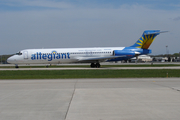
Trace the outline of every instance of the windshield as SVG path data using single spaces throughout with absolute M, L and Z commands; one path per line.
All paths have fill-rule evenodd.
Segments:
M 22 53 L 20 51 L 15 54 L 17 55 L 22 55 Z

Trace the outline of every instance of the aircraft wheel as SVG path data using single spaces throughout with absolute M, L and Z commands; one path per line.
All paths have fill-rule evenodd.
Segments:
M 96 67 L 99 68 L 100 68 L 100 64 L 98 63 L 96 63 Z
M 15 68 L 19 68 L 19 66 L 17 65 L 15 65 Z
M 93 63 L 91 63 L 90 67 L 91 65 L 91 68 L 95 68 L 93 67 L 97 66 Z

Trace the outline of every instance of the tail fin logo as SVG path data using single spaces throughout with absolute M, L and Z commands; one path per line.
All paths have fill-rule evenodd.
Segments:
M 145 30 L 143 34 L 138 41 L 132 46 L 131 47 L 141 48 L 144 49 L 148 49 L 149 47 L 156 37 L 156 36 L 160 34 L 160 30 L 147 30 L 146 32 Z
M 156 37 L 157 36 L 153 34 L 151 35 L 145 35 L 140 38 L 136 43 L 138 45 L 140 45 L 135 48 L 137 48 L 148 49 L 149 47 Z

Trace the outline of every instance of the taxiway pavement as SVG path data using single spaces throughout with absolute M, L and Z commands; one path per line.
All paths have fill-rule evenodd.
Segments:
M 36 80 L 0 80 L 0 120 L 68 120 L 138 120 L 142 119 L 151 120 L 159 120 L 180 119 L 180 78 L 142 78 L 126 79 L 122 78 L 120 79 L 58 79 Z
M 97 69 L 101 70 L 105 69 L 103 70 L 108 69 L 120 69 L 118 70 L 125 69 L 180 69 L 180 66 L 173 66 L 175 67 L 169 66 L 171 67 L 108 67 L 94 68 L 86 67 L 88 68 L 84 67 L 73 67 L 67 68 L 69 67 L 59 68 L 0 68 L 0 71 L 5 70 L 90 70 Z

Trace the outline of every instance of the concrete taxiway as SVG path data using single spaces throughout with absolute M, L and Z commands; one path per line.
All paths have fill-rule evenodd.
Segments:
M 165 65 L 165 66 L 159 67 L 153 67 L 152 68 L 151 63 L 101 63 L 102 67 L 100 68 L 91 68 L 90 66 L 89 63 L 83 63 L 85 64 L 80 63 L 74 64 L 55 64 L 55 66 L 60 66 L 58 67 L 54 67 L 56 68 L 49 67 L 49 68 L 45 66 L 49 66 L 49 64 L 20 64 L 19 67 L 21 68 L 15 68 L 15 65 L 13 64 L 0 64 L 0 71 L 3 70 L 84 70 L 101 69 L 180 69 L 180 66 L 166 66 L 168 64 L 177 65 L 179 65 L 180 63 L 178 62 L 171 63 L 167 62 L 165 63 L 152 63 L 155 65 Z M 125 67 L 127 66 L 123 67 L 106 67 L 103 65 L 123 65 L 121 66 L 126 65 L 149 65 L 149 67 Z M 88 65 L 89 67 L 80 67 L 79 66 L 83 65 L 81 66 L 86 65 Z M 63 67 L 66 66 L 72 66 L 70 65 L 75 66 L 73 67 Z M 28 67 L 30 68 L 23 68 L 24 66 Z M 11 68 L 5 68 L 7 67 L 13 67 Z M 36 66 L 36 68 L 32 67 L 35 66 Z M 74 67 L 76 66 L 78 66 L 78 67 Z M 38 67 L 39 65 L 39 69 Z
M 176 66 L 174 67 L 107 67 L 97 68 L 93 68 L 87 67 L 89 68 L 83 67 L 75 67 L 67 68 L 69 67 L 61 68 L 0 68 L 0 71 L 5 70 L 90 70 L 97 69 L 101 70 L 105 69 L 103 70 L 108 69 L 120 69 L 118 70 L 125 69 L 180 69 L 180 66 Z
M 0 80 L 0 120 L 68 120 L 138 120 L 142 119 L 151 120 L 159 120 L 180 119 L 180 78 L 136 78 L 134 79 L 64 79 L 32 80 Z

